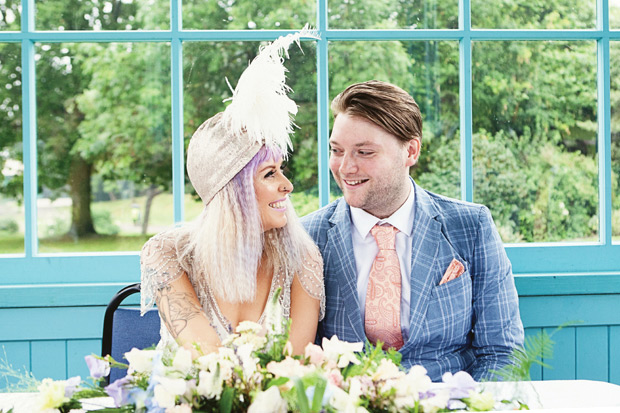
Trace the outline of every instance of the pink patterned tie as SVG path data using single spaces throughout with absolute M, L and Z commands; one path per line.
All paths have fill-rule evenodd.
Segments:
M 371 267 L 365 305 L 365 329 L 368 340 L 375 344 L 379 340 L 384 343 L 384 349 L 392 347 L 398 350 L 403 346 L 400 318 L 401 284 L 401 274 L 399 262 L 395 246 L 395 235 L 399 230 L 390 225 L 382 226 L 376 225 L 370 230 L 377 243 L 379 251 Z

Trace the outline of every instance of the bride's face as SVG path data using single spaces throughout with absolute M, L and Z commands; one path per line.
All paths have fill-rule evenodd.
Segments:
M 263 228 L 264 231 L 285 226 L 287 222 L 286 214 L 287 202 L 287 196 L 293 189 L 293 185 L 284 175 L 281 168 L 282 164 L 282 160 L 277 161 L 269 160 L 260 164 L 254 177 L 254 188 Z

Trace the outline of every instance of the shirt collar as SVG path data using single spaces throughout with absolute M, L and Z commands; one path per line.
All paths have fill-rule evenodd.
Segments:
M 350 207 L 352 222 L 361 237 L 365 239 L 374 225 L 387 223 L 395 227 L 401 232 L 411 237 L 413 222 L 413 216 L 415 196 L 415 191 L 411 180 L 409 180 L 410 186 L 409 196 L 402 206 L 390 216 L 384 219 L 380 219 L 374 216 L 360 208 Z

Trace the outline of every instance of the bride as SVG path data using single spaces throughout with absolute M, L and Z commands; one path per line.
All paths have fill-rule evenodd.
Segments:
M 146 311 L 156 303 L 162 323 L 160 345 L 176 343 L 194 351 L 194 343 L 205 353 L 214 351 L 241 321 L 248 320 L 263 323 L 265 316 L 264 311 L 267 303 L 280 286 L 282 292 L 278 300 L 285 316 L 291 319 L 290 341 L 296 354 L 302 353 L 307 343 L 314 341 L 318 322 L 324 315 L 323 265 L 318 249 L 299 223 L 288 197 L 294 187 L 282 173 L 282 160 L 286 158 L 292 129 L 291 116 L 298 107 L 287 97 L 281 56 L 291 43 L 308 33 L 304 31 L 278 40 L 262 50 L 242 75 L 234 92 L 232 102 L 227 109 L 204 122 L 193 135 L 188 148 L 187 171 L 191 182 L 206 207 L 194 222 L 156 235 L 144 245 L 141 256 L 142 312 Z M 252 83 L 258 78 L 262 79 L 260 87 Z

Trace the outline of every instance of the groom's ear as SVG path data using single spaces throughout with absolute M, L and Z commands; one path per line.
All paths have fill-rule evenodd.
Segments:
M 406 165 L 409 167 L 414 166 L 417 162 L 420 154 L 421 144 L 421 140 L 419 137 L 415 137 L 407 142 L 405 145 L 407 152 L 407 160 Z

